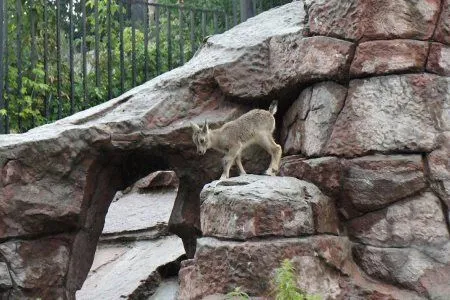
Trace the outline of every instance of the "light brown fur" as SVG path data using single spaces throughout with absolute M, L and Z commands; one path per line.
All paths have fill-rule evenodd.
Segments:
M 241 161 L 241 154 L 244 149 L 250 145 L 257 144 L 264 148 L 271 156 L 271 162 L 269 167 L 266 171 L 266 175 L 275 175 L 278 171 L 280 163 L 282 151 L 280 146 L 276 144 L 273 138 L 273 134 L 275 127 L 275 120 L 273 116 L 277 110 L 276 102 L 273 102 L 269 110 L 255 109 L 241 116 L 237 119 L 224 124 L 221 128 L 210 130 L 207 123 L 202 127 L 195 124 L 191 124 L 193 131 L 193 140 L 200 154 L 204 154 L 206 150 L 211 148 L 225 154 L 223 161 L 223 171 L 221 179 L 228 178 L 230 169 L 235 162 L 238 167 L 241 174 L 246 174 Z

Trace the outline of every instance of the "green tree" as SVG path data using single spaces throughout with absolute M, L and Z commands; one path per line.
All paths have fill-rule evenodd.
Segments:
M 7 19 L 7 46 L 4 52 L 5 80 L 4 100 L 8 103 L 6 108 L 0 108 L 0 116 L 7 117 L 11 132 L 23 132 L 31 128 L 57 119 L 59 110 L 62 117 L 108 100 L 109 90 L 113 98 L 127 90 L 173 68 L 180 66 L 190 59 L 203 42 L 204 37 L 217 32 L 223 32 L 232 22 L 232 0 L 185 0 L 184 6 L 176 6 L 177 0 L 159 0 L 160 7 L 148 6 L 145 20 L 133 22 L 130 16 L 130 8 L 126 0 L 86 0 L 86 31 L 84 35 L 81 0 L 73 0 L 73 10 L 69 12 L 69 0 L 60 0 L 60 21 L 58 22 L 56 0 L 6 0 L 5 18 Z M 71 48 L 73 55 L 73 85 L 71 81 L 70 56 Z M 73 36 L 70 31 L 69 16 L 72 16 Z M 83 59 L 84 54 L 86 62 L 86 76 L 84 75 Z M 96 3 L 98 3 L 98 19 L 95 18 Z M 58 55 L 57 27 L 60 34 Z M 98 28 L 98 43 L 96 43 L 96 28 Z M 260 3 L 266 2 L 270 4 L 268 0 L 259 0 Z M 108 74 L 111 74 L 111 85 L 109 81 Z M 60 87 L 60 96 L 58 99 L 58 87 Z M 195 10 L 202 7 L 203 11 Z M 86 46 L 83 52 L 83 42 Z M 60 66 L 58 73 L 58 61 Z

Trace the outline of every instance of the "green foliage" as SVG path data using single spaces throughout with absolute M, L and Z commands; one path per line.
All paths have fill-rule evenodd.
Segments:
M 246 293 L 241 290 L 241 287 L 236 287 L 234 290 L 226 294 L 226 299 L 235 299 L 246 300 L 250 299 L 250 296 Z
M 57 25 L 56 2 L 49 0 L 22 0 L 20 10 L 15 0 L 6 0 L 7 34 L 7 46 L 4 53 L 6 66 L 4 99 L 8 106 L 0 110 L 0 116 L 9 119 L 10 132 L 23 132 L 33 127 L 58 119 L 58 111 L 62 117 L 106 101 L 111 89 L 111 96 L 115 97 L 137 85 L 171 69 L 180 66 L 190 59 L 203 41 L 203 36 L 225 30 L 225 21 L 218 16 L 214 27 L 212 11 L 201 15 L 198 11 L 180 10 L 176 7 L 159 7 L 159 32 L 156 25 L 155 8 L 150 5 L 146 20 L 131 21 L 130 10 L 126 0 L 121 7 L 118 0 L 112 0 L 110 8 L 111 14 L 108 14 L 108 0 L 98 0 L 98 19 L 95 18 L 95 0 L 86 0 L 87 16 L 86 20 L 85 51 L 82 50 L 83 42 L 83 25 L 80 13 L 81 9 L 79 1 L 74 1 L 73 26 L 73 86 L 71 82 L 70 61 L 70 33 L 68 1 L 61 0 L 60 41 L 60 56 L 57 50 Z M 86 78 L 83 73 L 83 52 L 86 57 Z M 58 56 L 60 59 L 60 73 L 57 67 Z M 96 46 L 98 46 L 98 65 L 96 59 Z M 33 30 L 35 34 L 34 44 L 31 34 Z M 96 44 L 96 26 L 98 30 L 98 39 Z M 111 73 L 111 86 L 107 74 Z M 110 31 L 111 41 L 107 40 Z M 61 88 L 58 95 L 58 82 Z M 169 37 L 169 22 L 171 31 Z M 146 29 L 148 33 L 146 43 Z
M 10 132 L 23 132 L 33 127 L 47 123 L 68 115 L 108 100 L 110 91 L 111 97 L 115 97 L 135 86 L 171 69 L 182 65 L 193 56 L 196 50 L 202 45 L 204 37 L 215 33 L 222 32 L 233 23 L 233 0 L 185 0 L 184 6 L 176 6 L 177 0 L 159 0 L 158 4 L 171 4 L 171 6 L 159 6 L 159 26 L 156 26 L 156 8 L 150 5 L 144 20 L 136 19 L 132 23 L 130 2 L 125 0 L 111 0 L 109 9 L 107 0 L 98 0 L 98 19 L 95 18 L 95 0 L 86 0 L 86 33 L 84 34 L 81 12 L 81 1 L 74 1 L 73 12 L 69 11 L 68 0 L 61 0 L 60 20 L 58 27 L 56 0 L 6 0 L 7 40 L 4 56 L 6 66 L 4 99 L 8 106 L 0 109 L 0 116 L 9 120 Z M 288 1 L 258 0 L 257 12 Z M 70 49 L 73 53 L 73 78 L 70 69 Z M 59 55 L 57 49 L 58 41 L 56 27 L 60 30 Z M 68 21 L 72 15 L 73 39 Z M 86 62 L 86 76 L 84 76 L 83 57 L 84 53 Z M 239 1 L 236 0 L 237 6 L 237 20 L 239 20 Z M 203 12 L 193 8 L 203 8 Z M 57 66 L 60 61 L 59 73 Z
M 276 270 L 274 282 L 275 288 L 275 300 L 320 300 L 319 296 L 308 295 L 296 286 L 296 280 L 294 272 L 295 270 L 290 260 L 286 259 L 282 263 L 281 267 Z

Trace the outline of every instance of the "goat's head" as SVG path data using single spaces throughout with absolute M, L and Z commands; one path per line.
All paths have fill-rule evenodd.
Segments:
M 205 123 L 203 127 L 199 127 L 198 125 L 191 122 L 191 126 L 193 130 L 193 133 L 192 138 L 194 143 L 197 147 L 197 152 L 200 154 L 205 154 L 206 150 L 209 149 L 211 144 L 209 134 L 209 129 L 207 121 L 205 119 Z

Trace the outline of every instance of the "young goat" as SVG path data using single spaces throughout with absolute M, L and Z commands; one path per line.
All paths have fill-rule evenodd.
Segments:
M 265 174 L 274 176 L 278 172 L 282 153 L 280 145 L 276 144 L 272 136 L 275 128 L 275 120 L 273 116 L 277 110 L 277 102 L 273 101 L 268 111 L 260 109 L 255 109 L 250 111 L 236 119 L 225 124 L 219 129 L 210 130 L 206 121 L 202 128 L 191 122 L 193 133 L 192 139 L 197 147 L 197 152 L 203 155 L 208 149 L 212 148 L 225 154 L 223 161 L 223 172 L 220 179 L 228 178 L 230 169 L 235 161 L 238 167 L 241 175 L 246 173 L 242 165 L 241 158 L 242 151 L 247 147 L 253 144 L 257 144 L 264 148 L 271 156 L 271 163 Z

